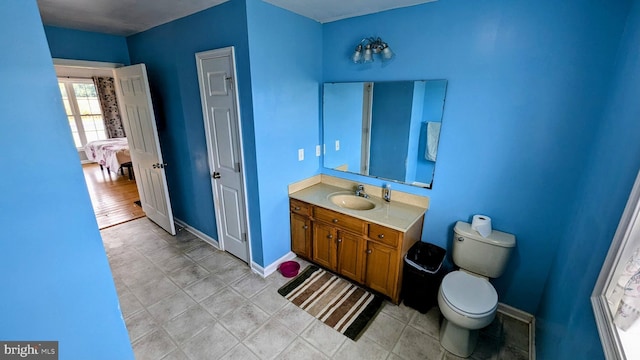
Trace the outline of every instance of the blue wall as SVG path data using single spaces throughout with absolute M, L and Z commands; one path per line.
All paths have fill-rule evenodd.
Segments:
M 427 81 L 425 84 L 424 108 L 418 147 L 417 171 L 417 181 L 427 182 L 433 178 L 435 166 L 435 162 L 425 159 L 427 143 L 427 122 L 441 122 L 445 104 L 447 82 L 443 80 L 436 81 Z
M 605 113 L 597 127 L 598 137 L 588 152 L 589 157 L 584 167 L 575 204 L 572 208 L 572 215 L 567 220 L 568 225 L 556 255 L 537 316 L 537 334 L 538 354 L 540 359 L 570 358 L 579 359 L 595 359 L 604 357 L 602 351 L 589 299 L 635 179 L 640 166 L 640 143 L 637 138 L 640 133 L 640 103 L 637 98 L 640 93 L 640 2 L 634 0 L 618 55 L 613 85 L 609 88 Z
M 259 265 L 269 265 L 290 251 L 289 213 L 287 185 L 319 173 L 319 158 L 315 156 L 315 147 L 319 142 L 319 117 L 322 70 L 322 48 L 318 45 L 322 43 L 322 27 L 319 23 L 268 4 L 261 0 L 247 0 L 247 17 L 250 51 L 251 74 L 257 167 L 259 190 L 263 258 Z M 298 161 L 298 149 L 304 149 L 305 156 L 304 161 Z
M 168 163 L 167 176 L 174 216 L 217 240 L 217 234 L 213 198 L 195 56 L 198 52 L 235 45 L 237 75 L 239 84 L 240 112 L 245 150 L 245 170 L 247 174 L 249 199 L 258 199 L 257 194 L 251 101 L 251 87 L 249 70 L 245 7 L 243 1 L 232 1 L 132 36 L 127 38 L 132 63 L 146 63 L 150 84 L 154 98 L 154 105 L 157 109 L 158 127 L 164 159 Z M 258 204 L 250 201 L 249 205 L 251 225 L 259 222 Z M 252 233 L 259 232 L 259 227 L 252 227 Z
M 325 120 L 322 125 L 324 145 L 323 163 L 325 167 L 332 168 L 346 164 L 349 172 L 360 172 L 362 139 L 363 107 L 363 83 L 328 83 L 324 84 L 322 102 L 322 115 Z M 340 141 L 340 149 L 336 151 L 335 140 Z
M 236 52 L 245 164 L 248 186 L 250 232 L 253 261 L 261 266 L 270 264 L 290 251 L 287 185 L 313 175 L 318 171 L 319 161 L 315 154 L 315 147 L 319 138 L 319 97 L 321 73 L 321 56 L 299 56 L 319 51 L 314 45 L 321 42 L 321 25 L 315 22 L 259 1 L 232 1 L 127 38 L 132 63 L 144 62 L 147 66 L 151 87 L 156 96 L 155 104 L 159 109 L 161 126 L 159 130 L 165 160 L 174 166 L 173 172 L 168 171 L 168 181 L 175 216 L 208 235 L 217 238 L 200 98 L 194 53 L 232 45 L 236 47 Z M 305 148 L 305 160 L 298 163 L 296 151 L 300 148 Z
M 494 281 L 501 301 L 532 313 L 537 310 L 558 244 L 573 213 L 577 190 L 575 186 L 582 178 L 582 169 L 594 140 L 609 86 L 613 61 L 627 10 L 625 1 L 614 4 L 595 1 L 560 3 L 553 1 L 476 1 L 451 0 L 437 2 L 329 23 L 323 26 L 324 56 L 323 67 L 324 81 L 448 79 L 447 96 L 433 190 L 425 190 L 399 185 L 395 188 L 431 197 L 431 206 L 425 220 L 423 240 L 446 246 L 450 243 L 452 225 L 458 220 L 470 221 L 473 214 L 486 213 L 493 218 L 494 228 L 516 234 L 518 244 L 505 275 Z M 346 60 L 360 39 L 368 36 L 381 36 L 397 54 L 393 62 L 383 65 L 378 61 L 366 66 L 351 63 Z M 352 175 L 357 181 L 378 184 L 382 182 Z M 330 175 L 340 173 L 322 170 Z
M 407 140 L 407 148 L 406 171 L 404 181 L 408 183 L 413 183 L 416 179 L 416 174 L 419 149 L 421 124 L 424 112 L 425 90 L 426 81 L 414 81 L 411 110 L 409 132 L 409 136 Z M 421 158 L 424 159 L 424 152 Z M 428 182 L 427 180 L 423 180 L 423 182 Z
M 5 150 L 0 158 L 0 166 L 5 170 L 0 179 L 0 187 L 4 189 L 0 204 L 0 227 L 4 233 L 0 244 L 0 272 L 2 279 L 0 339 L 29 341 L 58 340 L 60 359 L 134 359 L 127 332 L 119 307 L 118 299 L 77 154 L 62 105 L 51 57 L 35 0 L 7 0 L 0 3 L 0 33 L 8 35 L 0 37 L 0 43 L 3 53 L 0 57 L 0 71 L 3 81 L 0 87 L 0 111 L 4 120 L 0 138 Z M 24 154 L 39 154 L 55 161 L 55 171 L 47 171 L 41 162 L 26 158 Z
M 412 112 L 414 84 L 412 80 L 403 82 L 375 82 L 373 89 L 371 132 L 370 161 L 370 169 L 369 174 L 387 179 L 405 179 L 407 154 Z
M 45 31 L 52 57 L 55 58 L 109 62 L 118 63 L 129 65 L 129 53 L 125 37 L 63 28 L 51 26 L 45 26 Z

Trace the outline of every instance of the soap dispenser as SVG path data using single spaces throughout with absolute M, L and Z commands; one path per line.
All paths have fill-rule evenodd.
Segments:
M 383 189 L 383 199 L 388 202 L 390 202 L 391 198 L 391 185 L 386 183 Z

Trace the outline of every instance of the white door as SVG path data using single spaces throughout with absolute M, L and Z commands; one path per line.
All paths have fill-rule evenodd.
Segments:
M 220 247 L 247 263 L 249 259 L 249 248 L 247 232 L 247 220 L 245 190 L 242 169 L 242 160 L 237 92 L 237 84 L 235 76 L 235 65 L 233 47 L 199 53 L 196 56 L 207 143 L 210 172 L 214 196 L 214 200 Z
M 142 207 L 147 217 L 171 234 L 175 236 L 175 228 L 166 179 L 165 168 L 167 164 L 163 162 L 157 131 L 154 112 L 151 100 L 145 64 L 139 64 L 120 68 L 114 70 L 117 93 L 124 125 L 130 149 L 131 157 Z

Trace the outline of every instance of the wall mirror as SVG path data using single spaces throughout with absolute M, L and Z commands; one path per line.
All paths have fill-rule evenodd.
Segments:
M 325 83 L 323 87 L 323 123 L 324 167 L 331 169 L 399 182 L 431 189 L 436 159 L 447 84 L 447 80 L 419 80 L 413 81 L 364 82 Z

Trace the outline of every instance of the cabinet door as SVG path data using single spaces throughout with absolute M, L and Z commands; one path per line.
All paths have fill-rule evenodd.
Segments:
M 314 262 L 330 270 L 335 271 L 337 266 L 337 245 L 336 247 L 337 231 L 333 227 L 318 223 L 313 223 L 313 227 L 312 258 Z
M 293 213 L 291 213 L 291 248 L 293 252 L 302 257 L 309 259 L 311 256 L 311 222 L 309 218 Z
M 365 241 L 362 237 L 342 231 L 338 231 L 338 266 L 337 271 L 342 275 L 358 282 L 363 283 L 363 260 Z
M 365 283 L 367 287 L 393 298 L 395 297 L 394 291 L 396 287 L 396 283 L 398 274 L 398 253 L 396 249 L 376 243 L 372 241 L 367 241 L 366 260 L 366 268 Z

